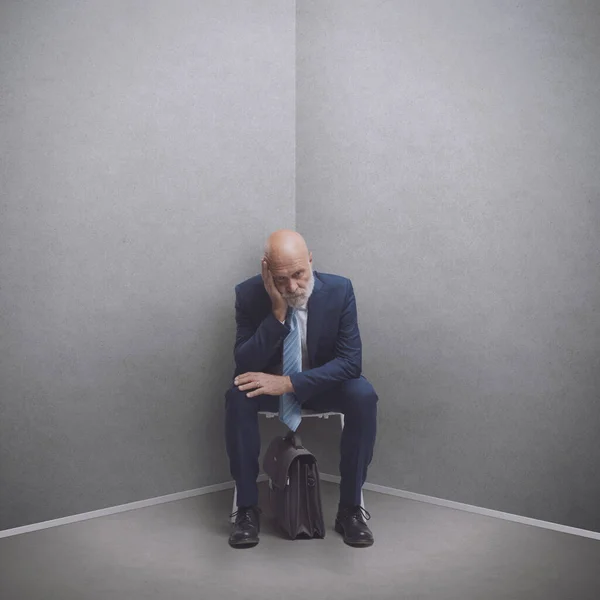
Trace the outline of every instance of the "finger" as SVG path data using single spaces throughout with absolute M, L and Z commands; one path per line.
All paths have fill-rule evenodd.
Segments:
M 267 260 L 263 259 L 264 278 L 265 278 L 266 283 L 272 286 L 274 285 L 274 282 L 272 274 Z
M 261 272 L 263 280 L 263 282 L 266 282 L 267 272 L 268 274 L 268 267 L 265 258 L 263 258 L 261 262 Z
M 235 386 L 248 383 L 251 381 L 256 381 L 257 379 L 257 373 L 246 373 L 235 377 L 234 381 Z
M 250 397 L 254 397 L 260 395 L 264 393 L 264 389 L 259 381 L 255 381 L 244 386 L 239 388 L 240 390 L 244 391 L 247 389 L 251 390 L 247 396 Z
M 240 391 L 253 390 L 257 390 L 260 386 L 261 385 L 257 385 L 257 382 L 251 382 L 243 385 L 239 385 L 238 388 Z
M 259 374 L 256 372 L 246 372 L 237 376 L 238 379 L 257 378 L 255 377 Z

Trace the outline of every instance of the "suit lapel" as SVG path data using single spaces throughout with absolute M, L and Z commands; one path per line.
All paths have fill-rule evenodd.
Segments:
M 318 277 L 317 272 L 314 272 L 314 288 L 307 305 L 307 348 L 310 367 L 312 368 L 318 345 L 319 337 L 322 327 L 321 327 L 325 312 L 327 293 L 326 287 Z

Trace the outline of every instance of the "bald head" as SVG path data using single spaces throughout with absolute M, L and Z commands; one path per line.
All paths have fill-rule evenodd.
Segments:
M 285 264 L 286 262 L 309 258 L 309 252 L 304 238 L 298 233 L 291 230 L 283 229 L 275 232 L 270 235 L 265 245 L 265 255 L 271 266 L 275 266 L 279 264 Z
M 282 295 L 290 305 L 303 305 L 311 294 L 314 282 L 312 271 L 312 256 L 303 237 L 298 233 L 291 230 L 283 229 L 275 232 L 270 235 L 265 245 L 265 258 L 275 284 Z

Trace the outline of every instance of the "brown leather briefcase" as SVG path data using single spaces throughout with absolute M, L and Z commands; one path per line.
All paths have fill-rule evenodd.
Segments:
M 320 489 L 320 481 L 316 458 L 310 451 L 303 447 L 297 434 L 290 432 L 285 436 L 277 436 L 270 443 L 263 460 L 263 468 L 269 479 L 269 500 L 271 511 L 280 530 L 290 539 L 305 538 L 325 538 L 325 532 Z

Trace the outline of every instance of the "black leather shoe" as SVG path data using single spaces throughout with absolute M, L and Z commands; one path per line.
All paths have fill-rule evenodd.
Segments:
M 258 534 L 260 530 L 260 520 L 259 515 L 261 511 L 258 507 L 238 507 L 237 511 L 231 515 L 235 520 L 233 526 L 233 530 L 229 538 L 229 545 L 234 548 L 248 548 L 256 546 L 259 542 Z
M 365 520 L 369 520 L 371 516 L 365 509 L 360 506 L 340 506 L 336 517 L 335 526 L 335 531 L 343 535 L 344 542 L 353 547 L 367 547 L 373 545 L 374 539 L 372 532 L 368 527 Z

